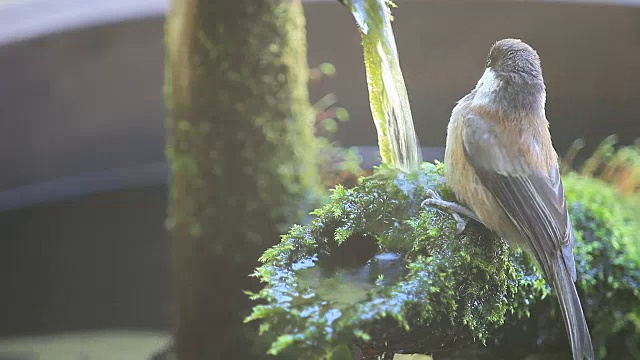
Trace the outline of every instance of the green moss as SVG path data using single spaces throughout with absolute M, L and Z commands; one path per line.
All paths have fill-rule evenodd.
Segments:
M 307 226 L 294 226 L 278 245 L 266 251 L 261 258 L 263 264 L 255 273 L 266 286 L 251 298 L 262 300 L 247 320 L 261 320 L 264 334 L 276 337 L 270 352 L 301 358 L 323 358 L 325 351 L 341 344 L 356 344 L 374 354 L 392 353 L 396 351 L 432 352 L 483 347 L 484 342 L 494 355 L 513 350 L 514 344 L 522 345 L 521 355 L 559 346 L 565 338 L 555 299 L 528 256 L 512 249 L 478 223 L 471 222 L 459 237 L 455 232 L 455 224 L 450 216 L 439 211 L 420 207 L 426 188 L 437 189 L 446 199 L 452 196 L 441 180 L 443 165 L 424 163 L 420 170 L 409 174 L 381 167 L 351 190 L 338 186 L 332 193 L 330 203 L 314 212 L 316 218 Z M 628 346 L 637 346 L 638 329 L 640 269 L 637 256 L 638 204 L 635 200 L 624 200 L 617 191 L 605 183 L 575 175 L 567 175 L 565 184 L 577 237 L 576 253 L 581 289 L 589 300 L 583 301 L 599 351 L 603 354 L 610 339 L 625 340 Z M 545 339 L 541 345 L 535 342 L 544 334 Z M 542 324 L 543 332 L 538 332 L 536 325 Z M 623 354 L 633 353 L 629 347 Z
M 271 331 L 283 332 L 271 351 L 275 353 L 294 346 L 297 356 L 302 350 L 312 354 L 346 341 L 370 341 L 384 343 L 386 334 L 430 327 L 436 331 L 426 345 L 458 337 L 458 342 L 473 342 L 474 338 L 485 340 L 490 330 L 501 324 L 506 312 L 524 311 L 514 305 L 524 305 L 524 299 L 518 291 L 520 286 L 532 287 L 544 293 L 535 270 L 525 259 L 511 251 L 506 244 L 477 224 L 471 224 L 461 238 L 455 234 L 455 222 L 447 215 L 431 209 L 420 209 L 426 188 L 439 188 L 440 167 L 426 162 L 421 170 L 410 174 L 398 173 L 387 168 L 378 168 L 373 176 L 363 179 L 354 189 L 335 188 L 329 204 L 315 211 L 316 219 L 308 226 L 296 226 L 285 236 L 280 244 L 266 252 L 261 259 L 265 264 L 255 272 L 268 285 L 253 298 L 266 300 L 267 304 L 257 305 L 250 319 L 263 319 Z M 518 268 L 509 261 L 514 256 L 522 266 Z M 286 346 L 282 346 L 282 339 L 287 339 Z

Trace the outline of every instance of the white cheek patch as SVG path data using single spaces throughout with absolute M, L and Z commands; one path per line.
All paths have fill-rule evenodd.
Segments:
M 481 82 L 481 89 L 487 91 L 492 91 L 497 89 L 499 85 L 499 81 L 494 71 L 490 68 L 486 68 L 479 82 L 480 84 Z
M 491 68 L 487 68 L 478 82 L 476 86 L 476 94 L 473 101 L 473 105 L 488 105 L 492 103 L 493 93 L 499 89 L 500 82 L 495 73 Z

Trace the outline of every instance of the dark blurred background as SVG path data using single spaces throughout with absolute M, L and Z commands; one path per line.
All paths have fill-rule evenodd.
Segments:
M 170 275 L 170 245 L 164 229 L 166 198 L 166 167 L 164 163 L 164 115 L 162 91 L 164 58 L 163 15 L 168 4 L 161 0 L 128 1 L 0 0 L 0 257 L 0 337 L 93 329 L 143 329 L 170 332 L 172 321 L 172 297 Z M 640 6 L 640 1 L 541 1 L 519 2 L 487 1 L 398 1 L 394 25 L 401 63 L 412 105 L 415 124 L 422 146 L 428 147 L 426 161 L 441 157 L 448 117 L 456 101 L 470 91 L 482 73 L 488 48 L 499 38 L 519 37 L 531 44 L 541 55 L 548 94 L 547 113 L 557 151 L 562 155 L 576 138 L 586 139 L 585 156 L 610 134 L 617 134 L 622 144 L 633 142 L 640 134 Z M 369 110 L 360 38 L 350 14 L 334 0 L 305 2 L 310 67 L 329 61 L 337 67 L 337 76 L 310 87 L 312 103 L 331 91 L 351 114 L 351 120 L 341 126 L 336 139 L 345 146 L 376 146 L 376 136 Z

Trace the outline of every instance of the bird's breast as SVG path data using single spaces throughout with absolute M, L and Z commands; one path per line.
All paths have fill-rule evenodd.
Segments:
M 508 217 L 492 194 L 482 183 L 471 165 L 467 160 L 464 152 L 463 133 L 464 123 L 467 113 L 463 106 L 462 109 L 455 109 L 450 120 L 447 131 L 447 138 L 445 152 L 445 177 L 447 184 L 454 192 L 458 200 L 473 211 L 486 227 L 496 232 L 503 237 L 510 238 L 511 229 L 506 229 L 504 225 L 510 223 Z

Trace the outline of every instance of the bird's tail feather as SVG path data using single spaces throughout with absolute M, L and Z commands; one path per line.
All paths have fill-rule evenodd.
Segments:
M 590 335 L 577 291 L 571 276 L 560 255 L 557 260 L 556 264 L 555 271 L 545 271 L 546 275 L 557 295 L 561 310 L 562 315 L 567 333 L 571 346 L 574 360 L 594 359 L 594 354 Z

